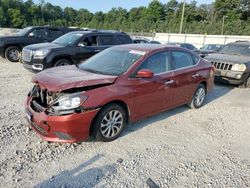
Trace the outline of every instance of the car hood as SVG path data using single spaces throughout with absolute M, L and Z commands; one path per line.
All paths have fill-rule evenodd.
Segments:
M 61 48 L 66 47 L 60 44 L 50 43 L 46 42 L 48 43 L 40 43 L 27 46 L 24 48 L 26 49 L 34 51 L 46 48 L 46 49 L 50 49 Z
M 213 53 L 208 55 L 204 58 L 210 61 L 222 61 L 234 63 L 246 63 L 250 62 L 250 56 L 243 56 L 231 54 L 225 54 L 217 53 Z
M 33 77 L 32 82 L 39 84 L 40 87 L 49 90 L 47 91 L 55 92 L 76 88 L 91 86 L 110 84 L 114 83 L 117 77 L 118 76 L 114 76 L 97 74 L 81 70 L 74 65 L 70 66 L 67 66 L 57 67 L 45 70 L 39 73 Z
M 22 36 L 14 35 L 6 35 L 4 36 L 0 36 L 0 40 L 11 39 L 22 38 Z

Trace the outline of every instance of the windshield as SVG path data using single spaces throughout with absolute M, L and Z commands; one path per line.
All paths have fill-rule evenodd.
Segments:
M 79 65 L 79 68 L 86 71 L 93 72 L 98 74 L 111 75 L 115 75 L 117 76 L 122 74 L 128 70 L 137 60 L 145 54 L 145 52 L 138 51 L 126 49 L 118 48 L 110 48 L 101 52 L 87 60 Z
M 205 50 L 211 50 L 215 51 L 219 50 L 222 46 L 223 45 L 209 44 L 207 45 L 206 45 L 202 48 L 200 49 Z
M 238 45 L 230 44 L 225 46 L 218 52 L 223 53 L 230 54 L 241 55 L 250 56 L 250 46 L 248 45 Z
M 29 33 L 32 28 L 31 27 L 27 27 L 23 29 L 16 33 L 16 35 L 20 36 L 24 36 Z
M 58 38 L 51 43 L 66 45 L 64 46 L 70 46 L 72 45 L 84 35 L 85 34 L 80 33 L 76 33 L 74 32 L 72 33 L 68 33 Z

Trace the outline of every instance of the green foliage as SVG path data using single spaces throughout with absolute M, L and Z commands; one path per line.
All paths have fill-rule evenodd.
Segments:
M 180 22 L 183 3 L 176 0 L 170 0 L 165 3 L 162 3 L 157 0 L 152 0 L 147 7 L 137 7 L 127 10 L 120 7 L 116 8 L 112 8 L 109 12 L 105 13 L 101 12 L 92 13 L 86 9 L 82 8 L 78 10 L 68 7 L 63 9 L 59 6 L 55 6 L 49 3 L 42 4 L 36 4 L 31 0 L 0 0 L 0 27 L 16 27 L 20 28 L 31 25 L 45 25 L 47 24 L 59 26 L 67 26 L 86 27 L 100 29 L 111 29 L 120 30 L 128 32 L 179 32 Z M 224 16 L 224 33 L 227 34 L 250 35 L 250 0 L 215 0 L 214 3 L 206 5 L 197 5 L 196 0 L 186 4 L 183 27 L 183 33 L 212 34 L 221 34 L 222 20 Z

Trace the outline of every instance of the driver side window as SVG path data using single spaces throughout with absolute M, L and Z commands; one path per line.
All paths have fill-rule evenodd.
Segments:
M 85 38 L 84 39 L 82 42 L 84 46 L 97 46 L 97 35 L 92 35 L 94 36 L 89 36 Z
M 47 34 L 46 29 L 43 28 L 39 29 L 35 29 L 29 34 L 36 38 L 46 38 L 47 36 Z
M 171 56 L 169 52 L 160 52 L 150 57 L 141 64 L 138 70 L 138 71 L 143 69 L 147 69 L 151 70 L 154 74 L 159 74 L 170 71 L 171 70 L 171 66 L 170 59 Z

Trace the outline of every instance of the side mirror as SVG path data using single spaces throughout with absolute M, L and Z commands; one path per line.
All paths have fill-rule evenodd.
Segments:
M 87 46 L 83 43 L 81 42 L 76 46 L 80 47 L 84 47 Z
M 151 78 L 155 75 L 154 74 L 151 70 L 147 69 L 143 69 L 139 71 L 138 71 L 136 75 L 137 78 Z
M 200 57 L 204 58 L 206 55 L 204 54 L 200 54 Z
M 34 32 L 33 34 L 32 32 L 28 34 L 28 37 L 34 37 Z

